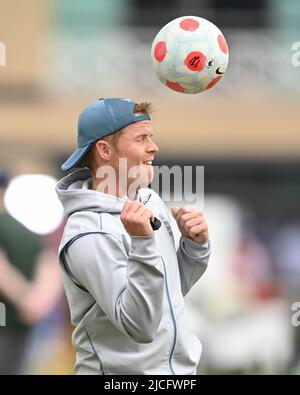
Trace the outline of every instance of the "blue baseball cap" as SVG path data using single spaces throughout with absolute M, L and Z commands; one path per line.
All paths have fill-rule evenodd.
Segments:
M 148 114 L 134 114 L 134 107 L 136 103 L 128 99 L 122 98 L 103 98 L 97 100 L 80 113 L 78 120 L 77 135 L 77 148 L 62 165 L 61 169 L 65 171 L 69 170 L 75 167 L 80 167 L 80 163 L 91 148 L 94 142 L 106 136 L 110 135 L 131 124 L 141 121 L 151 119 Z

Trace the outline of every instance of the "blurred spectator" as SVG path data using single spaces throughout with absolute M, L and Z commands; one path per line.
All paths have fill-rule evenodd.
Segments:
M 26 372 L 23 362 L 25 355 L 27 342 L 32 326 L 48 315 L 57 303 L 62 291 L 62 283 L 57 265 L 56 252 L 44 247 L 40 237 L 30 231 L 6 212 L 4 205 L 4 195 L 8 182 L 8 177 L 4 174 L 0 174 L 0 299 L 6 306 L 6 327 L 0 327 L 0 374 L 20 374 Z
M 267 248 L 255 235 L 251 230 L 242 229 L 240 240 L 232 259 L 233 270 L 240 288 L 240 295 L 246 304 L 260 303 L 279 296 L 279 289 L 275 281 L 274 264 L 270 253 Z
M 264 227 L 264 221 L 251 209 L 243 206 L 241 202 L 224 196 L 211 196 L 206 199 L 205 205 L 207 216 L 211 225 L 212 243 L 215 247 L 212 257 L 213 263 L 209 268 L 205 278 L 204 287 L 196 289 L 192 299 L 189 299 L 189 317 L 194 333 L 203 339 L 204 357 L 199 367 L 199 373 L 240 374 L 280 374 L 285 372 L 291 356 L 291 328 L 286 301 L 283 297 L 276 278 L 274 260 L 261 235 Z M 199 305 L 204 313 L 199 318 Z

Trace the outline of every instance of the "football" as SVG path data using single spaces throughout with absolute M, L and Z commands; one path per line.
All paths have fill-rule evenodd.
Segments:
M 151 49 L 151 60 L 154 71 L 160 81 L 169 88 L 178 92 L 189 94 L 193 94 L 205 91 L 211 88 L 222 79 L 227 67 L 229 59 L 228 45 L 221 31 L 211 22 L 203 18 L 195 16 L 185 16 L 174 19 L 164 26 L 158 33 L 153 41 Z

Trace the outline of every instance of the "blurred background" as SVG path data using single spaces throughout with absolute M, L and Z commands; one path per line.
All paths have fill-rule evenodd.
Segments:
M 72 330 L 56 258 L 56 252 L 63 227 L 62 210 L 52 193 L 56 180 L 63 176 L 59 166 L 75 148 L 77 116 L 80 111 L 97 98 L 109 96 L 129 97 L 137 101 L 153 102 L 156 142 L 161 147 L 155 165 L 205 166 L 205 212 L 208 220 L 213 250 L 208 271 L 186 298 L 191 326 L 203 343 L 203 355 L 199 367 L 199 374 L 267 374 L 300 374 L 300 318 L 295 319 L 295 303 L 300 302 L 300 131 L 299 124 L 300 84 L 300 4 L 298 0 L 169 0 L 148 2 L 139 0 L 0 0 L 0 192 L 0 302 L 6 305 L 6 327 L 0 318 L 0 373 L 73 374 L 74 356 L 70 339 Z M 222 81 L 211 90 L 197 95 L 183 95 L 166 88 L 158 80 L 151 69 L 150 52 L 152 41 L 160 29 L 171 20 L 182 15 L 195 15 L 208 19 L 221 29 L 228 43 L 230 55 L 229 66 Z

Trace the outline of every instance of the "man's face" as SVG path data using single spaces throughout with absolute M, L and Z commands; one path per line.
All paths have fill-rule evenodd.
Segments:
M 113 165 L 116 171 L 119 173 L 119 167 L 120 159 L 126 158 L 127 162 L 127 180 L 126 180 L 128 187 L 136 180 L 141 188 L 147 186 L 152 182 L 154 174 L 153 173 L 152 161 L 159 149 L 152 139 L 153 135 L 152 122 L 149 120 L 144 120 L 130 125 L 124 128 L 123 131 L 115 144 L 113 148 L 113 152 L 114 156 Z

